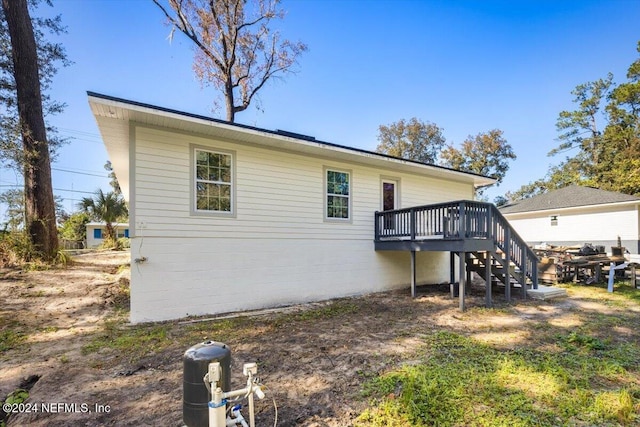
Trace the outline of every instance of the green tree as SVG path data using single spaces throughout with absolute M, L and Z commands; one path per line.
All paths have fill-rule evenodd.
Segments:
M 480 133 L 474 136 L 470 136 L 464 141 L 459 149 L 449 145 L 441 154 L 442 161 L 443 165 L 455 169 L 495 178 L 498 185 L 502 182 L 509 168 L 509 161 L 517 158 L 511 146 L 504 137 L 502 131 L 497 128 L 488 132 Z M 482 189 L 478 193 L 482 195 Z
M 24 231 L 25 227 L 25 198 L 23 189 L 15 188 L 0 193 L 0 203 L 4 205 L 6 209 L 4 216 L 5 221 L 3 227 L 10 231 L 15 231 L 17 232 Z M 55 209 L 57 217 L 57 222 L 62 222 L 66 215 L 64 210 L 62 197 L 58 196 L 54 196 Z
M 628 80 L 614 88 L 609 95 L 606 110 L 608 123 L 603 133 L 604 146 L 602 159 L 594 177 L 600 188 L 618 191 L 629 194 L 640 195 L 640 58 L 631 63 L 626 76 Z M 640 54 L 640 41 L 636 49 Z
M 1 107 L 0 112 L 0 164 L 11 168 L 22 173 L 24 162 L 24 154 L 19 116 L 11 41 L 3 7 L 0 11 L 0 103 Z M 66 33 L 66 28 L 62 25 L 61 16 L 43 18 L 33 15 L 31 19 L 36 45 L 43 111 L 46 118 L 63 111 L 65 104 L 54 100 L 47 93 L 51 86 L 59 65 L 65 67 L 71 64 L 62 45 L 47 38 Z M 47 141 L 52 159 L 56 154 L 56 148 L 68 141 L 59 136 L 55 127 L 46 124 Z M 42 2 L 41 0 L 28 0 L 28 6 L 34 13 Z M 44 4 L 51 5 L 51 1 L 45 0 Z
M 77 212 L 69 216 L 69 217 L 61 226 L 59 231 L 62 238 L 70 241 L 81 242 L 86 240 L 86 225 L 90 220 L 88 212 Z
M 504 197 L 510 202 L 516 201 L 531 197 L 574 184 L 579 185 L 591 185 L 584 178 L 582 174 L 582 163 L 578 160 L 569 158 L 564 162 L 559 165 L 550 167 L 548 172 L 545 177 L 528 183 L 521 186 L 518 190 L 511 192 L 507 192 Z
M 112 225 L 128 215 L 128 211 L 123 198 L 113 192 L 105 193 L 100 189 L 95 192 L 93 197 L 84 197 L 79 204 L 81 211 L 86 212 L 92 220 L 105 222 L 106 233 L 105 240 L 115 242 L 116 238 L 115 228 Z
M 436 163 L 439 154 L 444 146 L 446 141 L 441 128 L 434 124 L 429 122 L 424 122 L 414 117 L 407 121 L 402 119 L 387 126 L 383 125 L 379 126 L 379 130 L 378 139 L 379 143 L 376 149 L 377 152 L 401 158 L 409 159 L 432 164 Z
M 504 196 L 499 195 L 494 198 L 493 204 L 497 206 L 498 207 L 505 205 L 509 203 L 509 199 L 508 199 Z
M 562 153 L 573 153 L 558 165 L 551 166 L 545 177 L 524 185 L 519 189 L 504 196 L 511 200 L 517 200 L 573 184 L 589 186 L 634 195 L 640 195 L 640 59 L 636 59 L 630 66 L 626 75 L 627 81 L 616 85 L 613 81 L 613 75 L 609 73 L 606 78 L 578 85 L 572 92 L 575 97 L 573 101 L 577 106 L 574 111 L 560 111 L 556 127 L 559 133 L 560 145 L 548 153 L 552 156 Z M 636 49 L 640 54 L 640 41 Z
M 306 44 L 281 39 L 279 32 L 272 29 L 272 20 L 284 18 L 284 11 L 278 8 L 280 0 L 165 0 L 153 0 L 165 15 L 172 28 L 171 37 L 176 29 L 189 38 L 195 45 L 194 69 L 197 77 L 203 85 L 211 84 L 223 93 L 226 107 L 226 119 L 231 122 L 235 122 L 235 113 L 246 110 L 258 92 L 271 79 L 293 71 L 298 58 L 307 48 Z
M 627 73 L 627 81 L 617 85 L 613 82 L 613 75 L 609 74 L 606 78 L 578 85 L 574 91 L 576 110 L 560 112 L 557 124 L 561 144 L 548 154 L 552 155 L 573 150 L 574 154 L 558 167 L 563 175 L 574 178 L 576 184 L 581 183 L 606 190 L 617 191 L 628 194 L 640 194 L 640 58 L 631 64 Z M 640 52 L 640 41 L 636 49 Z
M 42 94 L 43 85 L 45 89 L 55 71 L 56 58 L 64 58 L 63 50 L 50 44 L 43 44 L 43 27 L 53 30 L 60 29 L 59 20 L 36 20 L 35 31 L 26 0 L 2 0 L 2 24 L 0 28 L 2 58 L 0 60 L 0 99 L 5 107 L 0 122 L 2 135 L 2 158 L 22 167 L 24 182 L 25 229 L 37 253 L 46 260 L 53 259 L 58 249 L 58 239 L 56 226 L 55 205 L 51 181 L 50 155 L 47 128 L 44 119 L 45 112 L 62 108 L 59 104 L 49 103 L 47 97 Z M 21 147 L 17 141 L 21 141 Z
M 14 232 L 23 230 L 24 226 L 24 192 L 19 189 L 10 189 L 0 194 L 0 204 L 4 205 L 6 209 L 5 212 L 5 221 L 2 229 Z
M 572 160 L 579 162 L 585 176 L 593 175 L 601 162 L 604 148 L 602 130 L 604 126 L 599 125 L 600 120 L 607 120 L 602 115 L 604 103 L 608 97 L 613 85 L 613 76 L 610 72 L 606 79 L 600 79 L 596 81 L 579 85 L 571 92 L 575 97 L 573 102 L 580 107 L 575 111 L 561 111 L 555 127 L 560 134 L 558 138 L 561 143 L 558 147 L 550 151 L 549 155 L 552 156 L 573 149 L 578 149 L 578 153 Z

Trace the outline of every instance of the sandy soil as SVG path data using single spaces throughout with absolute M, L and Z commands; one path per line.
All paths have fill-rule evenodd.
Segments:
M 468 334 L 498 346 L 511 347 L 529 338 L 528 324 L 544 319 L 565 324 L 572 321 L 570 308 L 579 303 L 571 299 L 543 302 L 527 300 L 506 305 L 498 293 L 494 297 L 499 310 L 483 310 L 483 288 L 474 289 L 468 300 L 472 309 L 464 313 L 458 312 L 457 301 L 448 297 L 448 288 L 435 286 L 422 289 L 418 298 L 412 299 L 407 290 L 339 300 L 340 306 L 349 309 L 327 316 L 298 316 L 294 320 L 276 312 L 258 314 L 248 319 L 236 334 L 226 334 L 225 341 L 233 350 L 233 387 L 242 386 L 241 366 L 244 362 L 258 361 L 262 382 L 268 386 L 267 395 L 276 399 L 280 426 L 348 426 L 367 404 L 361 395 L 362 382 L 380 372 L 414 361 L 422 343 L 421 336 L 435 330 L 446 330 Z M 127 279 L 128 252 L 99 252 L 75 257 L 75 263 L 67 269 L 29 272 L 0 269 L 0 292 L 3 297 L 0 309 L 0 331 L 13 327 L 27 332 L 26 342 L 0 355 L 0 399 L 31 378 L 30 402 L 76 404 L 75 408 L 60 408 L 62 413 L 26 413 L 10 415 L 7 425 L 58 426 L 74 425 L 95 426 L 107 425 L 130 426 L 182 426 L 182 356 L 189 346 L 179 341 L 184 327 L 176 322 L 167 325 L 177 342 L 135 360 L 108 348 L 87 354 L 81 349 L 103 330 L 105 320 L 114 315 L 118 290 Z M 273 425 L 274 411 L 270 398 L 258 403 L 258 425 Z M 302 312 L 310 307 L 331 309 L 327 302 L 294 308 Z M 82 404 L 86 404 L 89 411 L 85 413 Z

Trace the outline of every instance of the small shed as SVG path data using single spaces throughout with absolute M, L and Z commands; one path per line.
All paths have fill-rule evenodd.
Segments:
M 518 233 L 529 245 L 537 245 L 545 243 L 558 246 L 570 246 L 590 243 L 595 246 L 604 246 L 608 252 L 612 246 L 618 246 L 618 240 L 632 254 L 640 254 L 640 197 L 588 187 L 572 185 L 560 189 L 505 205 L 499 209 Z
M 102 222 L 90 222 L 86 224 L 86 248 L 97 248 L 103 243 L 106 232 L 106 223 Z M 117 238 L 129 237 L 129 223 L 114 223 L 113 226 L 116 232 Z

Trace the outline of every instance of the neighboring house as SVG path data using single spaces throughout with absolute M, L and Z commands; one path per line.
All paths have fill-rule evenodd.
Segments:
M 618 237 L 631 254 L 640 254 L 640 198 L 634 196 L 587 187 L 573 185 L 506 205 L 499 209 L 525 241 L 532 245 L 545 243 L 555 245 L 581 245 L 585 243 L 604 246 L 609 253 L 611 246 L 617 246 Z
M 90 222 L 86 224 L 86 248 L 95 248 L 100 246 L 104 241 L 104 237 L 106 234 L 106 224 L 102 222 Z M 116 232 L 117 238 L 129 237 L 129 223 L 114 223 L 113 226 Z
M 491 178 L 316 140 L 312 137 L 281 131 L 270 131 L 89 92 L 89 102 L 129 209 L 132 266 L 131 273 L 131 322 L 142 322 L 277 306 L 407 287 L 412 258 L 419 283 L 450 283 L 450 256 L 442 251 L 409 252 L 374 249 L 374 217 L 375 211 L 473 198 L 475 188 L 495 183 Z

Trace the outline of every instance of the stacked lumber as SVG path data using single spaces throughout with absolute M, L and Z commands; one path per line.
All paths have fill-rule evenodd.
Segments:
M 582 281 L 588 284 L 602 282 L 602 270 L 608 268 L 610 263 L 619 264 L 625 262 L 624 254 L 624 248 L 612 247 L 614 255 L 608 256 L 604 251 L 604 247 L 594 247 L 588 244 L 581 246 L 554 246 L 550 245 L 538 246 L 533 248 L 540 260 L 538 267 L 538 278 L 543 283 L 556 284 L 560 282 L 574 281 L 575 282 Z

